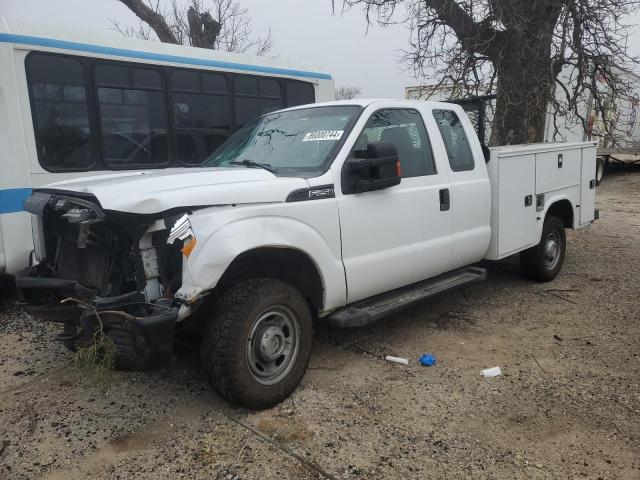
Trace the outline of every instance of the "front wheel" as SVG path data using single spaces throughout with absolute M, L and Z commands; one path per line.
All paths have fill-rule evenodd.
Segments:
M 559 218 L 552 216 L 548 216 L 544 222 L 543 230 L 540 243 L 537 245 L 520 253 L 520 262 L 521 270 L 524 276 L 529 279 L 541 282 L 547 282 L 552 280 L 557 276 L 561 269 L 563 264 L 566 250 L 566 235 L 563 222 Z
M 215 391 L 227 400 L 250 408 L 263 409 L 273 406 L 288 397 L 295 389 L 305 373 L 311 352 L 313 331 L 311 315 L 306 299 L 291 285 L 278 280 L 268 279 L 252 279 L 236 284 L 225 292 L 215 306 L 213 317 L 203 339 L 201 350 L 202 365 Z

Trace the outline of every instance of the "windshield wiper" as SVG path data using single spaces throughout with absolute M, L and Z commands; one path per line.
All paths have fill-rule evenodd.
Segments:
M 261 168 L 266 170 L 276 175 L 276 170 L 272 168 L 270 164 L 263 163 L 259 163 L 249 159 L 245 159 L 240 161 L 232 161 L 228 164 L 238 165 L 242 165 L 251 168 Z

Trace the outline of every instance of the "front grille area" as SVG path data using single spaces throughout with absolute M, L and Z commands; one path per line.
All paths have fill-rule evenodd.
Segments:
M 78 247 L 75 242 L 67 238 L 56 240 L 60 242 L 59 255 L 55 262 L 57 278 L 63 279 L 74 280 L 89 288 L 94 289 L 102 295 L 108 294 L 110 289 L 109 280 L 109 267 L 111 262 L 108 252 L 104 249 L 94 245 L 89 245 L 82 249 Z
M 40 244 L 39 265 L 29 271 L 28 276 L 61 280 L 47 295 L 57 297 L 57 301 L 69 297 L 69 289 L 80 293 L 80 297 L 90 301 L 95 296 L 113 298 L 139 293 L 145 293 L 153 287 L 154 295 L 145 295 L 147 301 L 162 298 L 172 298 L 181 285 L 182 264 L 181 245 L 167 243 L 168 229 L 157 228 L 147 233 L 150 226 L 159 221 L 172 221 L 161 216 L 152 216 L 110 211 L 103 211 L 95 197 L 81 194 L 77 197 L 67 192 L 37 191 L 25 202 L 25 209 L 38 216 L 39 238 L 44 239 Z M 143 253 L 155 261 L 154 269 L 145 269 Z M 41 286 L 41 294 L 46 288 Z
M 96 290 L 99 296 L 115 296 L 139 290 L 145 284 L 139 285 L 137 279 L 136 244 L 129 234 L 121 227 L 109 221 L 99 207 L 86 201 L 52 195 L 41 212 L 43 226 L 45 250 L 45 259 L 40 273 L 64 280 L 73 280 L 88 288 Z

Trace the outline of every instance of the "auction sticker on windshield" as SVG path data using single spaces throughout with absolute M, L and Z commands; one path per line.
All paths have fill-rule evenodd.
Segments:
M 307 133 L 303 139 L 303 142 L 312 141 L 319 141 L 328 140 L 335 141 L 340 140 L 344 132 L 343 130 L 335 130 L 331 131 L 327 130 L 318 131 L 312 132 Z

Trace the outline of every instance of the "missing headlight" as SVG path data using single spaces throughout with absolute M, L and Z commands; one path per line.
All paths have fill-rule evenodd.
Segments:
M 187 214 L 185 214 L 177 220 L 171 230 L 166 243 L 173 246 L 177 239 L 182 241 L 182 246 L 181 251 L 185 257 L 189 257 L 197 243 L 195 236 L 192 229 L 190 221 Z

